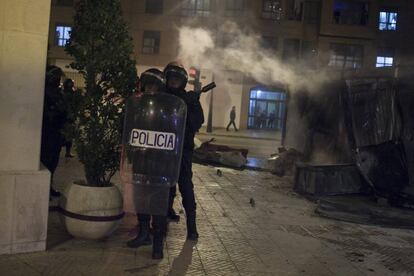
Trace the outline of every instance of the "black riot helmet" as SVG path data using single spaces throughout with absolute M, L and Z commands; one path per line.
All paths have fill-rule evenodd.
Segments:
M 61 68 L 58 67 L 54 65 L 48 65 L 46 69 L 46 86 L 52 87 L 59 87 L 61 79 L 64 74 Z
M 165 67 L 164 72 L 164 74 L 166 79 L 167 85 L 167 89 L 170 91 L 176 91 L 184 89 L 187 84 L 188 79 L 188 75 L 187 72 L 183 66 L 177 62 L 171 62 Z
M 71 79 L 70 78 L 66 79 L 63 83 L 63 86 L 64 90 L 73 90 L 74 88 L 74 81 Z
M 160 70 L 156 68 L 151 68 L 142 73 L 140 77 L 140 92 L 159 92 L 165 90 L 166 83 L 163 72 Z

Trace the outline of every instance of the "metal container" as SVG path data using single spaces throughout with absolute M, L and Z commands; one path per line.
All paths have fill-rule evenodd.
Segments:
M 319 196 L 360 193 L 363 185 L 363 180 L 357 167 L 353 164 L 318 165 L 315 165 L 303 163 L 297 163 L 294 184 L 294 190 L 299 193 L 307 194 Z

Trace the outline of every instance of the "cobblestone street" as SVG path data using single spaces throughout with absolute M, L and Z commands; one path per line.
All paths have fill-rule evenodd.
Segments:
M 135 250 L 126 247 L 125 242 L 134 236 L 136 220 L 132 213 L 126 216 L 120 228 L 110 237 L 103 241 L 89 241 L 70 238 L 62 227 L 57 212 L 51 211 L 49 219 L 48 248 L 46 252 L 0 256 L 0 275 L 200 275 L 360 275 L 414 275 L 414 231 L 353 224 L 324 219 L 314 214 L 315 204 L 294 193 L 292 189 L 292 180 L 288 178 L 279 178 L 267 172 L 233 170 L 221 168 L 222 176 L 217 175 L 217 168 L 208 166 L 194 165 L 194 178 L 198 207 L 198 226 L 201 239 L 196 243 L 185 241 L 185 221 L 179 197 L 174 208 L 180 212 L 181 219 L 179 223 L 170 224 L 163 261 L 153 261 L 151 257 L 151 245 Z M 82 177 L 82 170 L 77 160 L 61 158 L 61 163 L 56 175 L 56 186 L 60 191 L 69 180 Z

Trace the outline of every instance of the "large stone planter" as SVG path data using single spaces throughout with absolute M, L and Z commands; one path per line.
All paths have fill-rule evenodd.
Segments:
M 62 220 L 68 232 L 75 237 L 89 239 L 101 239 L 108 236 L 114 232 L 118 226 L 124 214 L 123 209 L 123 199 L 119 190 L 116 186 L 106 187 L 91 187 L 73 183 L 67 186 L 63 193 L 59 204 Z

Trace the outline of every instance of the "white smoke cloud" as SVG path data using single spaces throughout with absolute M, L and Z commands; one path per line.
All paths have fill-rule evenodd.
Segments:
M 257 34 L 244 32 L 234 23 L 230 22 L 226 22 L 221 29 L 225 29 L 225 33 L 232 33 L 234 41 L 224 47 L 216 42 L 215 35 L 211 30 L 184 26 L 179 29 L 179 42 L 180 50 L 177 58 L 187 66 L 193 65 L 203 69 L 208 69 L 213 71 L 231 70 L 235 70 L 239 71 L 261 83 L 268 85 L 281 84 L 288 85 L 291 90 L 304 88 L 310 91 L 312 91 L 328 80 L 328 76 L 324 70 L 313 71 L 306 68 L 305 64 L 299 64 L 291 65 L 281 61 L 277 56 L 262 47 L 261 42 L 261 36 Z M 222 33 L 220 29 L 217 33 Z

